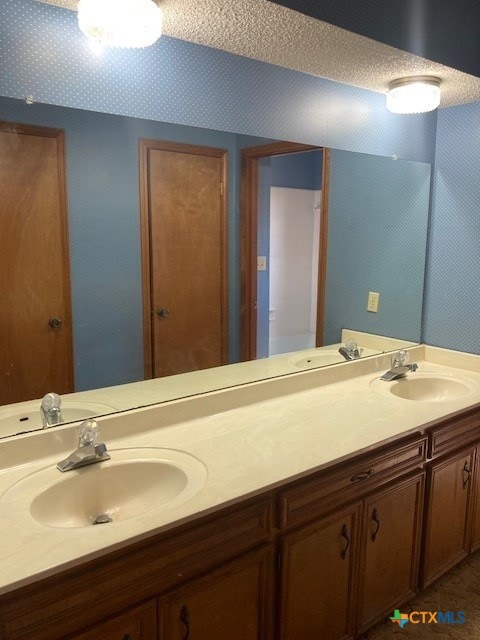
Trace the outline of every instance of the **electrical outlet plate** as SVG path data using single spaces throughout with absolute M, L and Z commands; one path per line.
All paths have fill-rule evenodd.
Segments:
M 367 311 L 376 313 L 378 311 L 379 299 L 379 293 L 377 292 L 369 292 L 368 297 L 367 307 Z

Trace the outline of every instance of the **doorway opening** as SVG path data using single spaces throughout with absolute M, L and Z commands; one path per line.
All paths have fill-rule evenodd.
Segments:
M 320 346 L 323 342 L 328 220 L 328 180 L 330 159 L 329 150 L 321 147 L 284 142 L 280 142 L 242 150 L 242 216 L 243 230 L 242 275 L 242 359 L 247 360 Z

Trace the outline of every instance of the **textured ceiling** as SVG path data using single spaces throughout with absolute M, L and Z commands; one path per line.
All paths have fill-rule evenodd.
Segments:
M 396 78 L 414 75 L 434 75 L 442 80 L 442 107 L 480 100 L 480 78 L 422 58 L 328 24 L 265 0 L 162 0 L 160 5 L 164 10 L 164 35 L 200 44 L 362 88 L 385 93 L 390 81 Z M 76 10 L 77 0 L 37 0 L 45 3 L 68 9 Z

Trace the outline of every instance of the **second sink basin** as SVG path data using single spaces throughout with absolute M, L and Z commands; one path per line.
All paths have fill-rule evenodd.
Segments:
M 339 353 L 338 349 L 328 349 L 320 347 L 302 354 L 300 357 L 292 357 L 289 361 L 292 365 L 299 369 L 307 369 L 346 362 L 345 358 Z M 361 357 L 369 356 L 378 354 L 380 352 L 373 349 L 367 348 L 361 348 Z
M 105 522 L 121 522 L 157 509 L 177 506 L 195 495 L 204 485 L 207 474 L 205 467 L 199 460 L 184 452 L 157 448 L 110 450 L 111 460 L 91 465 L 62 474 L 53 465 L 31 474 L 11 487 L 0 500 L 14 508 L 19 505 L 27 509 L 33 519 L 44 526 L 60 528 L 81 528 Z
M 40 401 L 24 403 L 21 407 L 14 407 L 10 409 L 0 409 L 0 437 L 12 435 L 41 428 L 42 426 L 42 420 L 40 412 Z M 64 422 L 70 422 L 82 420 L 89 417 L 101 415 L 115 411 L 114 407 L 105 404 L 67 400 L 62 402 L 62 416 Z
M 327 365 L 340 363 L 345 360 L 337 350 L 321 350 L 321 351 L 296 359 L 291 359 L 291 364 L 292 364 L 299 369 L 306 369 L 324 366 Z
M 392 382 L 387 382 L 376 379 L 372 382 L 372 386 L 377 392 L 388 393 L 406 400 L 422 402 L 430 402 L 449 401 L 456 400 L 469 395 L 475 391 L 475 386 L 468 380 L 444 373 L 430 372 L 413 372 L 408 374 L 405 378 L 401 378 Z

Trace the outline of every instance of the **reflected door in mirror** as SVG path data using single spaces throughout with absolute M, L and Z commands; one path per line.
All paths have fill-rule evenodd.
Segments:
M 0 254 L 0 281 L 1 301 L 0 326 L 0 405 L 42 397 L 45 393 L 53 391 L 61 394 L 73 391 L 73 375 L 69 275 L 65 202 L 64 155 L 64 137 L 62 131 L 43 128 L 0 123 L 0 236 L 2 243 Z
M 225 154 L 224 150 L 150 141 L 143 141 L 142 181 L 146 188 L 146 196 L 142 205 L 143 218 L 146 210 L 148 242 L 144 242 L 144 280 L 148 278 L 150 319 L 146 326 L 146 335 L 151 334 L 151 354 L 146 352 L 146 361 L 152 360 L 151 374 L 147 369 L 147 377 L 158 377 L 218 366 L 227 362 L 226 345 L 226 252 L 225 217 Z M 145 264 L 149 264 L 149 274 L 145 273 Z

